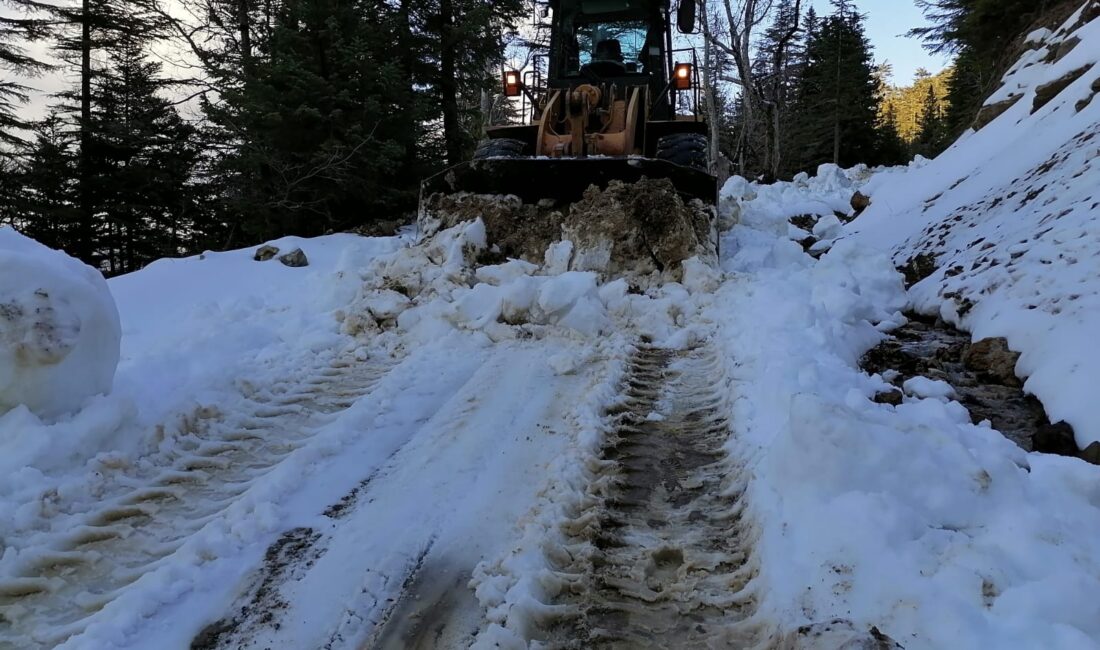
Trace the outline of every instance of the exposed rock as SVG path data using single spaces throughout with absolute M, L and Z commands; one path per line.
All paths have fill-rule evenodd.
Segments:
M 1009 349 L 1007 339 L 1000 337 L 983 339 L 970 345 L 963 356 L 963 363 L 969 369 L 979 373 L 984 378 L 995 381 L 1003 386 L 1018 387 L 1023 386 L 1020 380 L 1016 375 L 1015 370 L 1020 354 Z
M 1078 454 L 1078 449 L 1072 428 L 1064 422 L 1060 422 L 1053 424 L 1047 423 L 1044 418 L 1040 425 L 1038 430 L 1032 439 L 1033 450 L 1037 452 L 1072 456 Z
M 1048 54 L 1043 60 L 1044 63 L 1052 64 L 1058 62 L 1077 46 L 1082 40 L 1075 36 L 1057 44 L 1057 46 L 1051 49 Z
M 253 259 L 256 261 L 267 261 L 272 259 L 279 254 L 279 248 L 269 245 L 265 245 L 257 249 Z
M 799 228 L 808 232 L 811 232 L 821 217 L 818 215 L 805 214 L 792 217 L 788 220 L 791 224 Z
M 1080 453 L 1080 458 L 1094 465 L 1100 465 L 1100 442 L 1093 442 Z
M 278 258 L 281 263 L 289 267 L 303 267 L 308 266 L 309 262 L 305 254 L 300 248 L 297 248 L 283 255 Z
M 1093 0 L 1084 7 L 1077 23 L 1072 29 L 1076 29 L 1087 24 L 1098 17 L 1100 17 L 1100 1 Z
M 937 261 L 935 255 L 928 253 L 922 253 L 914 256 L 898 269 L 905 277 L 905 287 L 909 288 L 933 274 L 937 269 Z
M 1036 93 L 1031 112 L 1035 113 L 1051 101 L 1064 90 L 1084 75 L 1091 68 L 1091 64 L 1072 71 L 1064 75 L 1058 79 L 1040 86 L 1036 89 Z
M 910 313 L 908 323 L 893 331 L 892 336 L 866 353 L 859 364 L 869 373 L 879 373 L 894 386 L 901 386 L 915 377 L 925 377 L 946 382 L 955 390 L 954 398 L 966 408 L 975 424 L 988 420 L 992 427 L 1025 450 L 1072 456 L 1079 455 L 1072 427 L 1063 422 L 1051 424 L 1041 402 L 1033 396 L 1024 393 L 1013 371 L 1015 353 L 1007 350 L 1007 344 L 982 342 L 978 345 L 970 344 L 968 335 L 938 320 Z M 969 351 L 974 364 L 985 368 L 991 355 L 999 369 L 1006 365 L 1015 385 L 1005 385 L 1003 380 L 983 370 L 973 369 L 963 360 Z M 887 403 L 898 397 L 887 393 L 876 396 L 874 402 Z M 989 353 L 994 349 L 999 349 L 998 353 Z
M 1085 109 L 1092 101 L 1097 94 L 1100 94 L 1100 78 L 1097 78 L 1092 84 L 1090 88 L 1091 94 L 1087 97 L 1077 102 L 1075 109 L 1078 113 Z
M 1021 94 L 1012 96 L 1005 100 L 996 103 L 983 106 L 979 111 L 973 124 L 974 130 L 980 130 L 1015 105 L 1024 95 Z
M 898 390 L 892 390 L 888 391 L 882 392 L 876 394 L 873 400 L 876 403 L 897 406 L 902 404 L 904 400 L 904 394 Z
M 902 650 L 902 646 L 876 628 L 872 627 L 866 631 L 858 630 L 852 622 L 844 619 L 833 619 L 835 620 L 800 627 L 796 632 L 788 635 L 776 644 L 776 650 Z
M 871 198 L 861 192 L 857 191 L 853 196 L 851 200 L 851 206 L 855 212 L 854 216 L 858 216 L 871 205 Z

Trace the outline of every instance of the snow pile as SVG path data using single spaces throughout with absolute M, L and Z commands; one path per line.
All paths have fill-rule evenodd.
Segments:
M 565 270 L 599 272 L 602 279 L 652 277 L 650 284 L 657 284 L 663 279 L 679 280 L 682 262 L 694 257 L 714 257 L 716 240 L 711 208 L 696 200 L 685 202 L 668 179 L 642 179 L 635 182 L 611 181 L 605 189 L 592 185 L 576 200 L 559 208 L 552 199 L 525 204 L 516 196 L 460 193 L 434 193 L 426 197 L 418 222 L 421 232 L 428 237 L 471 221 L 481 221 L 492 255 L 541 263 L 546 249 L 555 247 Z
M 547 248 L 542 266 L 516 258 L 496 265 L 479 265 L 479 259 L 488 252 L 485 225 L 479 218 L 442 230 L 420 243 L 379 257 L 362 273 L 363 284 L 355 300 L 337 315 L 348 334 L 369 335 L 391 330 L 408 341 L 430 340 L 456 329 L 479 332 L 493 342 L 558 334 L 588 341 L 615 330 L 633 332 L 642 329 L 650 335 L 663 338 L 697 312 L 688 296 L 713 290 L 719 282 L 717 271 L 698 256 L 684 261 L 677 273 L 680 282 L 650 282 L 653 277 L 631 278 L 649 285 L 644 292 L 623 278 L 603 283 L 598 272 L 573 270 L 574 246 L 570 239 L 552 243 Z M 638 323 L 637 314 L 648 314 L 644 323 Z
M 1096 488 L 1099 470 L 1077 459 L 1026 453 L 989 427 L 974 425 L 945 383 L 918 378 L 907 383 L 905 402 L 896 407 L 873 402 L 874 396 L 888 386 L 881 376 L 868 376 L 857 367 L 860 356 L 900 322 L 908 299 L 890 258 L 857 240 L 842 240 L 817 263 L 764 217 L 793 211 L 764 198 L 741 205 L 763 230 L 741 225 L 729 231 L 721 247 L 738 252 L 724 263 L 741 281 L 724 283 L 704 317 L 716 323 L 715 338 L 734 366 L 734 424 L 738 434 L 728 446 L 750 477 L 746 497 L 755 534 L 755 564 L 760 573 L 752 589 L 760 607 L 753 620 L 776 637 L 799 637 L 798 628 L 834 618 L 852 620 L 858 630 L 875 626 L 907 648 L 1084 648 L 1100 643 L 1100 614 L 1091 595 L 1100 594 L 1100 501 Z M 773 190 L 797 198 L 789 188 Z M 750 187 L 763 198 L 767 188 Z
M 0 413 L 22 405 L 41 417 L 53 418 L 79 409 L 90 396 L 110 392 L 119 358 L 120 326 L 118 312 L 105 281 L 99 272 L 61 252 L 49 249 L 7 227 L 0 229 Z
M 1095 188 L 1100 186 L 1098 155 L 1100 120 L 1100 17 L 1088 2 L 1055 31 L 1034 33 L 1028 38 L 1032 47 L 1007 74 L 1003 85 L 987 104 L 986 116 L 979 119 L 980 130 L 969 132 L 933 162 L 905 173 L 878 175 L 861 190 L 872 197 L 872 206 L 848 228 L 857 244 L 891 252 L 896 265 L 911 268 L 911 299 L 919 312 L 939 315 L 973 334 L 974 338 L 1007 337 L 1011 348 L 1022 353 L 1016 374 L 1028 378 L 1024 388 L 1042 401 L 1051 420 L 1070 423 L 1082 448 L 1100 439 L 1100 422 L 1091 406 L 1093 387 L 1100 382 L 1100 350 L 1091 342 L 1100 328 L 1100 274 L 1096 273 L 1095 254 L 1100 241 L 1100 212 Z

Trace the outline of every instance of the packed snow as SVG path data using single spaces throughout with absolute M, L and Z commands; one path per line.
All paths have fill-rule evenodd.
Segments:
M 77 411 L 90 397 L 110 392 L 119 358 L 120 329 L 118 312 L 102 274 L 61 252 L 49 249 L 4 226 L 0 231 L 0 418 L 27 420 L 37 416 L 51 419 Z M 5 427 L 0 422 L 0 445 L 15 432 L 6 435 Z M 20 407 L 30 412 L 9 412 Z

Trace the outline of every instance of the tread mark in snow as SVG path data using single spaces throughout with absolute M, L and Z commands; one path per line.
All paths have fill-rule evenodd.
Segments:
M 608 411 L 609 433 L 603 447 L 602 468 L 592 482 L 590 506 L 565 525 L 574 543 L 568 564 L 556 567 L 573 589 L 566 588 L 556 602 L 575 614 L 543 631 L 542 638 L 552 648 L 605 648 L 614 649 L 747 647 L 756 639 L 749 620 L 755 606 L 749 583 L 755 574 L 740 516 L 742 505 L 722 447 L 731 431 L 724 400 L 721 366 L 716 356 L 704 348 L 676 352 L 642 345 L 631 359 L 622 402 Z
M 215 409 L 201 409 L 198 415 L 188 417 L 171 450 L 157 452 L 132 467 L 118 470 L 95 503 L 97 507 L 81 516 L 56 521 L 61 529 L 37 534 L 48 540 L 31 553 L 25 553 L 11 578 L 0 578 L 0 650 L 20 650 L 53 646 L 82 631 L 95 613 L 120 596 L 127 586 L 158 567 L 196 532 L 220 515 L 260 478 L 274 469 L 295 450 L 308 443 L 331 414 L 349 408 L 356 400 L 373 390 L 395 363 L 340 362 L 318 368 L 303 379 L 289 380 L 266 389 L 251 389 L 241 413 L 221 414 Z
M 247 636 L 251 628 L 270 622 L 271 612 L 285 608 L 289 605 L 282 599 L 278 586 L 288 578 L 288 573 L 308 567 L 322 555 L 325 549 L 313 550 L 321 535 L 312 529 L 303 527 L 288 531 L 269 547 L 265 555 L 262 573 L 250 590 L 246 605 L 241 607 L 239 616 L 232 619 L 222 619 L 204 628 L 191 643 L 190 650 L 211 650 L 218 648 L 228 647 L 233 637 L 239 640 Z M 309 555 L 309 560 L 303 561 Z

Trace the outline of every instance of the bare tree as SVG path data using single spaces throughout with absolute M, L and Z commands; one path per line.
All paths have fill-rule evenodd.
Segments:
M 740 89 L 741 125 L 737 138 L 736 154 L 739 169 L 744 173 L 745 167 L 745 152 L 750 131 L 763 104 L 761 91 L 754 82 L 752 70 L 752 35 L 770 14 L 773 4 L 773 0 L 722 0 L 721 6 L 726 22 L 726 36 L 710 29 L 706 30 L 708 41 L 732 59 L 737 73 L 737 77 L 722 76 L 721 80 L 738 85 Z

